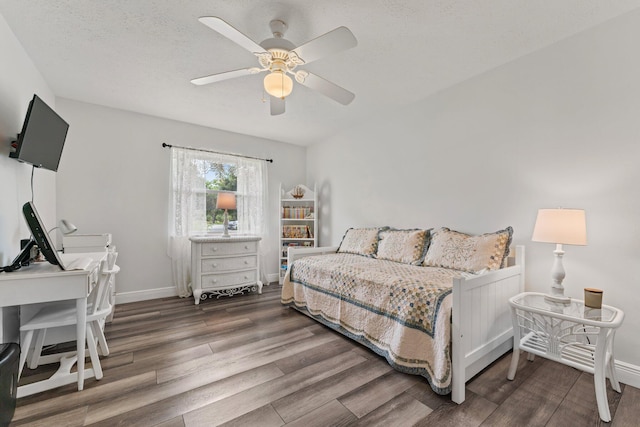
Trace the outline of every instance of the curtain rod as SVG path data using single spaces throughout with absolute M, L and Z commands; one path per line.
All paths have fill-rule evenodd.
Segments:
M 221 152 L 210 150 L 198 148 L 186 147 L 173 145 L 162 143 L 162 148 L 172 148 L 172 147 L 184 149 L 189 150 L 207 152 L 226 155 L 239 157 L 258 160 L 263 160 L 270 163 L 273 163 L 273 159 L 266 159 L 249 156 L 242 155 L 230 153 Z

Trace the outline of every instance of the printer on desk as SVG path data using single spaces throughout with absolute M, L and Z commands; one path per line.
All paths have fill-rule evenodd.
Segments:
M 100 252 L 107 251 L 109 246 L 112 244 L 111 239 L 111 233 L 106 233 L 102 234 L 72 234 L 63 236 L 62 243 L 63 253 L 77 253 Z

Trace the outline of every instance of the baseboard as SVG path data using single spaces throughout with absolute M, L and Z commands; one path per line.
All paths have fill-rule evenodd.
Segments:
M 618 380 L 622 383 L 629 385 L 636 388 L 640 388 L 640 366 L 634 365 L 625 362 L 617 361 L 616 360 L 615 365 L 618 376 Z
M 162 298 L 177 296 L 176 288 L 172 287 L 167 287 L 165 288 L 161 288 L 128 292 L 120 292 L 116 293 L 116 304 L 127 303 Z M 278 274 L 266 275 L 269 281 L 266 285 L 277 283 L 279 278 Z
M 120 292 L 116 293 L 116 304 L 134 302 L 168 297 L 177 296 L 177 293 L 175 287 L 168 287 L 164 288 L 160 288 L 139 291 L 125 292 Z

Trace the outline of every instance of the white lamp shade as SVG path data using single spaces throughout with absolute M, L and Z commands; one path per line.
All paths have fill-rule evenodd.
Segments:
M 217 196 L 216 208 L 221 209 L 236 209 L 236 198 L 234 193 L 219 192 Z
M 77 227 L 65 219 L 61 219 L 58 224 L 58 226 L 62 234 L 65 235 L 71 234 L 77 231 Z
M 587 245 L 585 211 L 581 209 L 539 209 L 532 237 L 532 241 L 560 244 L 577 245 Z
M 293 83 L 292 79 L 281 71 L 277 70 L 272 72 L 265 76 L 264 81 L 264 87 L 266 92 L 270 95 L 279 98 L 283 99 L 287 96 L 291 94 L 293 87 Z

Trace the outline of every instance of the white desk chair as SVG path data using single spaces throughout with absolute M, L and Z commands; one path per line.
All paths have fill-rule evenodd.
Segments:
M 31 344 L 34 334 L 36 335 L 35 345 L 31 355 L 29 367 L 33 369 L 41 364 L 60 362 L 60 369 L 51 377 L 69 375 L 72 367 L 77 361 L 76 352 L 60 353 L 42 356 L 42 349 L 47 329 L 77 324 L 76 306 L 75 301 L 62 301 L 64 302 L 49 304 L 38 312 L 27 322 L 20 327 L 20 331 L 25 334 L 22 341 L 19 371 L 20 376 L 29 353 Z M 108 255 L 108 260 L 101 261 L 98 274 L 97 283 L 90 292 L 87 302 L 87 316 L 86 341 L 94 373 L 96 379 L 101 379 L 103 375 L 99 359 L 97 347 L 99 343 L 101 355 L 108 355 L 109 351 L 103 330 L 104 320 L 111 312 L 112 308 L 109 298 L 111 278 L 121 270 L 115 263 L 117 252 Z

